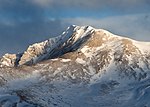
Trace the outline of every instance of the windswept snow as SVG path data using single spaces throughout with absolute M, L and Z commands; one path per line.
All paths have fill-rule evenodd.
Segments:
M 64 62 L 68 62 L 72 60 L 70 59 L 63 59 L 60 61 Z
M 141 42 L 133 41 L 133 45 L 134 43 L 135 45 L 136 46 L 140 49 L 142 53 L 149 52 L 150 44 L 149 42 Z
M 77 58 L 76 61 L 78 63 L 85 65 L 86 63 L 87 62 L 80 58 Z
M 89 51 L 91 50 L 90 47 L 86 46 L 84 46 L 81 50 L 82 53 L 87 57 L 91 57 L 92 55 L 93 54 Z

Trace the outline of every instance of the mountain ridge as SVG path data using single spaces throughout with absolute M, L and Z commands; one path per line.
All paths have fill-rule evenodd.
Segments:
M 7 107 L 14 107 L 12 106 L 21 107 L 25 106 L 34 107 L 132 107 L 133 105 L 136 107 L 149 107 L 150 105 L 149 101 L 150 95 L 150 48 L 149 50 L 150 44 L 147 42 L 140 42 L 127 38 L 115 35 L 105 30 L 101 29 L 97 29 L 87 26 L 77 26 L 73 25 L 68 28 L 60 36 L 38 43 L 29 46 L 25 52 L 21 54 L 7 54 L 2 57 L 1 61 L 3 64 L 0 68 L 0 105 Z M 19 66 L 15 67 L 17 64 L 21 64 Z
M 51 56 L 53 55 L 46 55 L 52 53 L 52 51 L 56 48 L 57 48 L 62 45 L 65 45 L 67 47 L 68 44 L 69 46 L 69 39 L 72 40 L 70 39 L 74 39 L 76 40 L 70 42 L 75 42 L 79 39 L 78 37 L 76 38 L 72 36 L 76 31 L 74 30 L 79 29 L 78 26 L 72 25 L 66 29 L 67 30 L 63 32 L 62 35 L 58 36 L 59 37 L 51 38 L 49 39 L 39 43 L 35 43 L 35 44 L 29 46 L 26 51 L 25 51 L 21 54 L 17 56 L 22 56 L 19 59 L 18 65 L 21 65 L 29 63 L 34 64 L 32 63 L 40 62 L 37 60 L 48 59 L 45 57 L 55 57 L 55 55 Z M 14 66 L 18 66 L 14 64 L 16 63 L 14 59 L 16 59 L 19 57 L 15 57 L 18 55 L 15 56 L 15 54 L 6 54 L 1 58 L 8 60 L 6 59 L 10 59 L 9 64 L 6 62 L 1 61 L 3 65 L 9 66 L 13 67 Z M 86 29 L 86 27 L 81 27 L 81 30 L 88 29 L 88 25 Z M 74 43 L 72 44 L 76 45 Z M 56 54 L 58 53 L 57 51 Z M 12 65 L 11 63 L 12 61 Z M 39 59 L 36 59 L 37 58 Z M 35 60 L 37 61 L 34 61 Z
M 27 50 L 22 53 L 18 54 L 6 54 L 3 56 L 2 57 L 0 63 L 1 61 L 1 66 L 5 66 L 12 67 L 23 65 L 31 65 L 46 59 L 56 58 L 68 52 L 70 52 L 74 50 L 76 50 L 81 46 L 79 45 L 83 45 L 82 41 L 83 42 L 90 38 L 91 40 L 91 36 L 95 35 L 97 34 L 95 33 L 99 33 L 97 37 L 93 42 L 93 44 L 91 41 L 91 45 L 96 46 L 96 44 L 97 42 L 97 45 L 101 45 L 104 40 L 102 39 L 108 39 L 112 37 L 113 37 L 112 40 L 116 38 L 120 39 L 124 39 L 124 43 L 134 42 L 134 45 L 137 45 L 137 47 L 142 49 L 143 48 L 142 45 L 146 45 L 144 47 L 147 45 L 147 47 L 150 46 L 150 43 L 146 42 L 140 42 L 133 40 L 129 38 L 118 36 L 111 33 L 105 30 L 101 29 L 96 29 L 90 26 L 80 26 L 72 25 L 66 29 L 60 36 L 43 41 L 44 42 L 35 43 L 27 48 Z M 142 50 L 146 51 L 144 49 Z M 104 37 L 107 36 L 109 37 Z M 93 34 L 94 32 L 95 34 Z

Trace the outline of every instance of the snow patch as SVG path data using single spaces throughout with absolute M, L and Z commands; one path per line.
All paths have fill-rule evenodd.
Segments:
M 54 70 L 56 71 L 52 74 L 55 75 L 61 72 L 61 68 L 57 68 L 57 70 Z
M 62 59 L 59 61 L 64 62 L 70 62 L 72 60 L 70 59 Z
M 86 61 L 82 60 L 84 59 L 78 58 L 77 57 L 76 62 L 84 65 L 85 63 L 86 65 Z
M 50 59 L 53 61 L 58 61 L 58 58 L 54 58 L 56 59 Z
M 81 50 L 82 53 L 87 57 L 91 57 L 92 55 L 91 48 L 87 46 L 84 46 Z
M 150 47 L 150 43 L 148 42 L 143 42 L 133 41 L 133 44 L 139 48 L 142 53 L 149 52 L 150 52 L 149 49 Z

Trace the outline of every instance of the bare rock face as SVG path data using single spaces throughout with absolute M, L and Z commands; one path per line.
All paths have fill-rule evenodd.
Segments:
M 72 51 L 73 49 L 76 50 L 81 43 L 84 42 L 85 39 L 80 39 L 89 36 L 92 34 L 93 28 L 88 26 L 87 27 L 71 26 L 70 25 L 67 30 L 62 33 L 63 34 L 55 38 L 51 38 L 45 41 L 38 43 L 36 43 L 28 47 L 28 48 L 23 54 L 21 58 L 20 57 L 19 65 L 29 65 L 34 64 L 43 60 L 51 58 L 58 57 L 64 54 L 65 53 Z
M 8 67 L 13 67 L 17 65 L 17 60 L 18 62 L 19 58 L 17 54 L 8 54 L 8 53 L 4 55 L 1 59 L 1 65 L 10 66 Z
M 22 57 L 21 58 L 19 62 L 19 65 L 27 64 L 31 64 L 35 63 L 34 58 L 35 58 L 46 53 L 47 53 L 47 51 L 46 47 L 50 46 L 49 45 L 48 40 L 45 41 L 40 43 L 36 43 L 28 47 L 28 49 L 24 52 Z

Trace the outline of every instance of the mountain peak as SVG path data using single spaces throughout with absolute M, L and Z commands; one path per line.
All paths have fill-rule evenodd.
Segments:
M 71 51 L 76 50 L 81 42 L 84 42 L 83 38 L 86 38 L 86 36 L 91 35 L 94 30 L 95 29 L 89 26 L 83 26 L 81 27 L 76 25 L 72 25 L 66 29 L 60 36 L 53 38 L 51 38 L 42 42 L 38 43 L 34 43 L 34 44 L 29 46 L 26 51 L 22 52 L 24 53 L 19 54 L 19 57 L 11 57 L 9 56 L 14 56 L 17 54 L 5 54 L 1 59 L 1 65 L 13 67 L 14 66 L 22 65 L 26 64 L 27 65 L 34 64 L 38 62 L 46 59 L 53 58 L 60 56 L 65 53 Z
M 149 100 L 150 96 L 149 92 L 150 92 L 149 84 L 150 82 L 150 43 L 146 42 L 141 42 L 137 41 L 127 38 L 115 35 L 105 30 L 101 29 L 96 29 L 90 26 L 82 26 L 70 25 L 61 35 L 57 37 L 48 39 L 42 42 L 31 45 L 22 53 L 18 54 L 5 54 L 0 60 L 0 94 L 0 102 L 1 106 L 26 106 L 53 107 L 60 106 L 68 107 L 72 106 L 74 107 L 78 106 L 89 107 L 101 106 L 118 107 L 130 107 L 134 105 L 138 107 L 150 106 Z M 33 65 L 31 66 L 22 66 L 23 65 Z M 22 67 L 13 67 L 15 66 L 20 66 Z
M 51 38 L 42 42 L 31 45 L 27 48 L 27 50 L 20 54 L 5 54 L 1 59 L 1 66 L 7 66 L 11 67 L 23 65 L 29 65 L 34 64 L 41 61 L 45 60 L 59 57 L 67 53 L 75 51 L 82 48 L 83 47 L 87 46 L 91 48 L 96 47 L 102 48 L 104 47 L 108 48 L 108 47 L 117 51 L 124 51 L 126 47 L 128 51 L 130 50 L 130 52 L 125 52 L 127 53 L 131 53 L 131 51 L 135 50 L 136 52 L 140 52 L 140 48 L 139 50 L 133 43 L 137 43 L 135 41 L 130 39 L 118 36 L 111 33 L 105 30 L 101 29 L 96 29 L 90 26 L 82 26 L 72 25 L 66 29 L 60 36 L 53 38 Z M 116 48 L 119 47 L 120 47 L 120 49 Z

